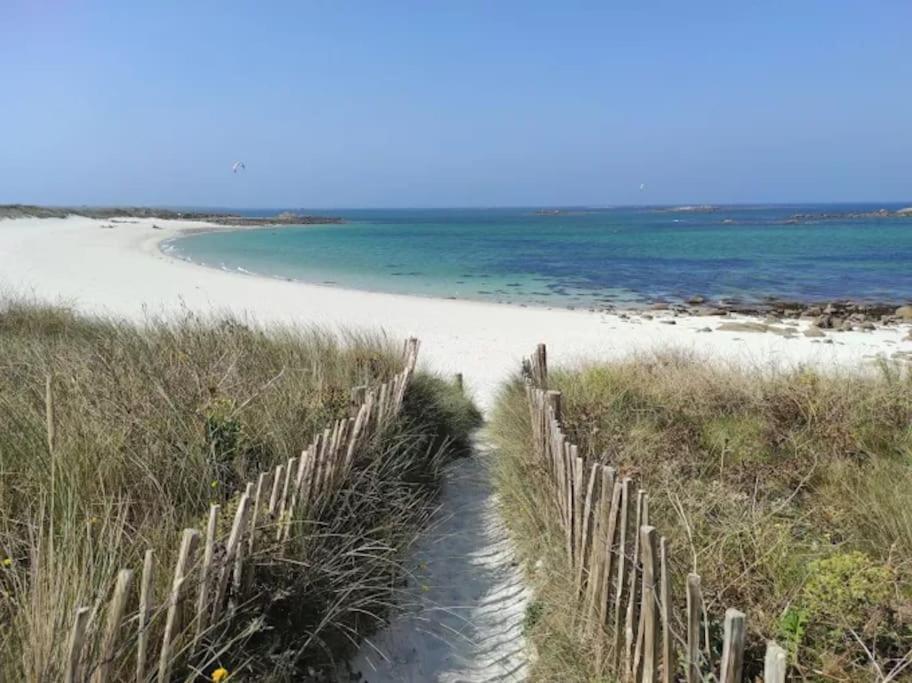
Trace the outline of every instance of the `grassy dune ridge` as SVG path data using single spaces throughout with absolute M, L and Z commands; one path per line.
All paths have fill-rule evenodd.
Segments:
M 551 372 L 548 383 L 563 392 L 564 428 L 583 456 L 613 465 L 650 494 L 651 521 L 670 541 L 673 575 L 682 583 L 689 570 L 702 575 L 712 648 L 721 647 L 721 619 L 726 606 L 746 611 L 750 630 L 747 647 L 748 675 L 759 672 L 766 639 L 774 639 L 788 649 L 794 673 L 810 680 L 880 680 L 894 672 L 893 680 L 908 680 L 912 630 L 912 400 L 911 373 L 883 363 L 875 373 L 822 373 L 806 370 L 748 372 L 684 354 L 666 353 Z M 527 562 L 538 595 L 527 613 L 527 629 L 539 652 L 535 673 L 538 680 L 606 680 L 595 653 L 604 647 L 606 634 L 581 639 L 572 627 L 574 585 L 567 569 L 555 505 L 541 492 L 550 490 L 543 467 L 534 460 L 528 404 L 519 379 L 502 388 L 490 428 L 501 455 L 494 474 L 507 519 Z M 675 585 L 672 595 L 684 598 L 684 585 Z
M 203 528 L 210 503 L 221 504 L 228 521 L 244 483 L 300 451 L 331 420 L 348 415 L 351 387 L 385 381 L 402 367 L 398 344 L 379 335 L 351 332 L 335 335 L 318 329 L 264 328 L 237 318 L 200 318 L 188 313 L 176 320 L 149 319 L 141 328 L 116 320 L 81 317 L 68 310 L 8 300 L 0 308 L 0 680 L 55 680 L 61 676 L 66 638 L 76 605 L 103 605 L 118 568 L 140 569 L 145 549 L 152 548 L 161 567 L 173 561 L 182 527 Z M 295 680 L 327 670 L 384 616 L 402 579 L 399 561 L 432 508 L 441 463 L 467 452 L 469 431 L 478 425 L 478 412 L 450 383 L 420 372 L 407 392 L 401 417 L 370 445 L 330 508 L 298 521 L 288 560 L 257 567 L 257 597 L 239 608 L 237 617 L 210 630 L 206 656 L 188 664 L 175 680 L 194 679 L 190 666 L 206 677 L 217 665 L 258 679 Z M 127 642 L 116 662 L 117 680 L 134 676 Z M 154 593 L 163 601 L 171 577 L 158 572 Z M 91 633 L 97 642 L 102 618 L 97 613 Z

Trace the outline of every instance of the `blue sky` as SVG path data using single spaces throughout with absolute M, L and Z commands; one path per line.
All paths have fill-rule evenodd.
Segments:
M 1 0 L 0 16 L 0 202 L 325 207 L 547 205 L 698 202 L 903 201 L 912 199 L 912 4 L 908 0 L 761 2 L 558 2 L 458 1 L 192 2 L 98 3 L 57 0 Z M 230 166 L 236 158 L 247 162 L 247 173 L 232 175 Z

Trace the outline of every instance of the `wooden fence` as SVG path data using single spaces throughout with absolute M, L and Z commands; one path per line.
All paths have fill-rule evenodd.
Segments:
M 123 677 L 124 659 L 134 663 L 136 683 L 169 683 L 176 663 L 194 659 L 210 629 L 223 624 L 250 595 L 255 564 L 252 560 L 256 551 L 259 563 L 283 556 L 294 530 L 293 520 L 307 517 L 331 500 L 333 494 L 346 479 L 360 451 L 390 421 L 397 417 L 417 360 L 418 339 L 408 339 L 404 349 L 404 369 L 391 380 L 375 388 L 357 387 L 352 391 L 352 415 L 328 426 L 303 452 L 247 483 L 237 499 L 230 525 L 219 523 L 223 513 L 219 505 L 211 505 L 204 534 L 192 527 L 183 530 L 174 566 L 158 566 L 152 550 L 147 550 L 139 573 L 138 604 L 130 609 L 135 571 L 129 567 L 118 571 L 109 601 L 101 609 L 84 606 L 76 609 L 66 646 L 65 683 L 89 680 L 100 683 Z M 153 577 L 161 571 L 174 577 L 164 602 L 153 599 Z M 164 619 L 161 638 L 151 642 L 154 621 Z M 92 647 L 88 636 L 91 629 L 100 629 L 100 644 Z M 218 656 L 213 655 L 200 666 L 212 666 Z
M 631 477 L 619 477 L 615 468 L 589 459 L 568 439 L 562 428 L 561 392 L 548 389 L 547 352 L 541 343 L 531 358 L 523 362 L 536 454 L 548 471 L 565 538 L 565 551 L 574 575 L 578 597 L 577 612 L 581 631 L 605 633 L 606 647 L 601 655 L 608 670 L 621 681 L 641 683 L 684 681 L 691 683 L 709 681 L 740 683 L 743 675 L 746 615 L 733 607 L 725 611 L 723 648 L 718 663 L 712 659 L 699 575 L 690 572 L 685 581 L 673 582 L 668 563 L 669 548 L 665 538 L 650 522 L 648 492 L 636 488 Z M 775 643 L 769 641 L 763 666 L 765 683 L 783 683 L 786 678 L 786 651 Z M 678 614 L 672 594 L 672 584 L 686 586 L 686 614 Z

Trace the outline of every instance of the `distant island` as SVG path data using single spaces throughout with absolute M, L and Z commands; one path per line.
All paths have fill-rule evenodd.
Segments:
M 143 207 L 45 207 L 32 205 L 13 204 L 0 206 L 0 219 L 9 218 L 64 218 L 70 215 L 106 220 L 116 218 L 154 218 L 164 220 L 179 220 L 204 222 L 227 226 L 262 226 L 328 224 L 340 224 L 345 222 L 339 217 L 296 214 L 292 212 L 283 212 L 273 216 L 251 217 L 222 212 L 177 211 L 166 209 Z
M 785 224 L 796 224 L 811 221 L 840 220 L 849 220 L 879 218 L 912 218 L 912 207 L 906 207 L 893 211 L 881 208 L 873 211 L 855 211 L 837 212 L 803 213 L 794 214 L 784 221 Z

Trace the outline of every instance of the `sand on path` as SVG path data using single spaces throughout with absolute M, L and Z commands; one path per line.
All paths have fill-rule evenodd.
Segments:
M 692 317 L 670 320 L 670 314 L 656 313 L 656 319 L 622 319 L 617 315 L 424 298 L 346 290 L 239 274 L 182 262 L 161 252 L 160 243 L 186 229 L 206 227 L 179 221 L 137 220 L 118 222 L 74 218 L 0 220 L 0 291 L 70 304 L 84 311 L 141 319 L 148 314 L 169 314 L 176 311 L 249 313 L 258 322 L 314 323 L 329 328 L 382 328 L 391 338 L 420 337 L 422 364 L 444 374 L 460 372 L 483 410 L 491 407 L 498 384 L 517 370 L 521 359 L 540 341 L 547 342 L 551 362 L 570 362 L 586 358 L 606 358 L 670 347 L 755 366 L 807 364 L 824 367 L 855 366 L 879 356 L 912 350 L 907 327 L 831 334 L 827 343 L 797 335 L 789 338 L 766 333 L 702 331 L 719 327 L 720 319 Z M 394 618 L 388 628 L 366 643 L 352 664 L 369 681 L 522 681 L 527 663 L 521 627 L 526 596 L 484 469 L 486 455 L 455 462 L 445 473 L 440 512 L 416 549 L 404 612 Z

